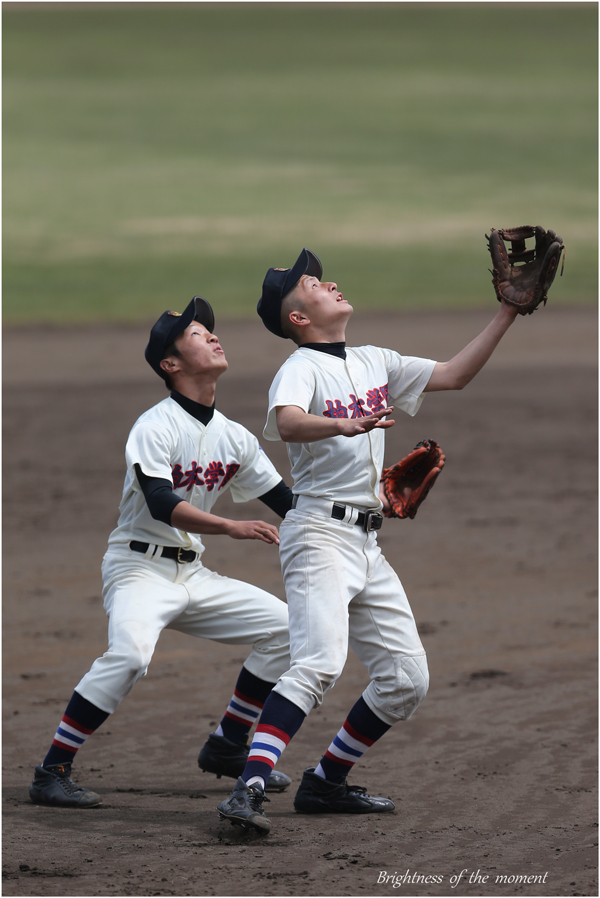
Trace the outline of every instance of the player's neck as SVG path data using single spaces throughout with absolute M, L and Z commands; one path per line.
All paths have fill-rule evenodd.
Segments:
M 319 327 L 312 325 L 307 326 L 302 332 L 302 341 L 299 345 L 303 345 L 306 343 L 345 343 L 346 338 L 345 333 L 346 322 L 333 324 L 325 327 Z
M 210 375 L 210 377 L 199 377 L 195 378 L 189 377 L 173 378 L 173 388 L 183 396 L 195 402 L 210 408 L 215 403 L 215 397 L 217 377 Z

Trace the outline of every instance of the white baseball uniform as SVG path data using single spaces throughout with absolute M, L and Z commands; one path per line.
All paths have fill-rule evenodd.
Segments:
M 133 468 L 138 464 L 144 474 L 172 482 L 175 494 L 205 512 L 210 512 L 221 493 L 230 488 L 234 502 L 247 501 L 265 494 L 282 480 L 252 434 L 217 411 L 206 426 L 168 397 L 144 413 L 133 426 L 126 447 L 127 469 L 118 524 L 111 534 L 102 567 L 104 607 L 109 618 L 109 647 L 75 688 L 78 693 L 104 711 L 112 713 L 139 678 L 145 675 L 161 630 L 168 628 L 230 644 L 253 644 L 253 648 L 244 665 L 248 671 L 263 680 L 274 683 L 289 666 L 288 624 L 286 603 L 255 586 L 219 575 L 203 567 L 200 558 L 204 548 L 199 535 L 176 529 L 152 518 Z M 191 550 L 197 553 L 196 561 L 184 563 L 161 557 L 161 546 Z M 144 555 L 130 549 L 131 540 L 149 544 Z
M 429 687 L 426 657 L 402 583 L 379 550 L 375 531 L 367 532 L 355 522 L 360 511 L 380 510 L 379 486 L 384 454 L 384 429 L 377 429 L 349 438 L 341 435 L 305 444 L 287 442 L 298 505 L 287 514 L 280 527 L 280 554 L 288 604 L 292 663 L 290 669 L 280 677 L 275 689 L 307 713 L 319 704 L 343 670 L 349 643 L 365 666 L 372 680 L 362 696 L 373 712 L 389 725 L 411 716 Z M 276 421 L 276 407 L 293 405 L 317 416 L 358 418 L 391 405 L 414 416 L 422 403 L 423 393 L 436 363 L 432 360 L 401 356 L 396 352 L 371 346 L 346 349 L 346 359 L 302 346 L 282 365 L 270 388 L 268 417 L 263 436 L 270 441 L 280 439 Z M 331 517 L 333 502 L 346 506 L 343 521 Z

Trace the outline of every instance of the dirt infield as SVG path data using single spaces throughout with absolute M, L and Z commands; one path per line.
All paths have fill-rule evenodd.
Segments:
M 148 328 L 6 329 L 4 336 L 4 895 L 173 895 L 178 896 L 597 895 L 596 748 L 596 558 L 597 386 L 595 309 L 547 310 L 516 322 L 489 365 L 463 393 L 429 395 L 414 420 L 402 414 L 388 435 L 386 461 L 394 461 L 425 436 L 439 441 L 447 455 L 446 469 L 415 521 L 385 521 L 380 542 L 407 589 L 429 655 L 431 692 L 413 719 L 392 729 L 356 766 L 352 780 L 397 801 L 393 816 L 307 818 L 294 813 L 291 801 L 303 767 L 316 763 L 367 681 L 354 656 L 321 709 L 310 716 L 282 758 L 281 768 L 295 780 L 290 793 L 273 797 L 267 811 L 275 826 L 269 838 L 246 836 L 217 819 L 215 808 L 232 783 L 203 774 L 196 767 L 197 752 L 228 703 L 245 652 L 165 631 L 147 676 L 81 750 L 75 778 L 103 795 L 103 807 L 85 812 L 36 807 L 27 798 L 33 766 L 42 760 L 73 687 L 106 644 L 106 622 L 101 601 L 100 561 L 117 513 L 123 479 L 125 438 L 137 415 L 166 394 L 141 357 Z M 290 348 L 253 322 L 226 322 L 216 328 L 231 364 L 216 393 L 220 410 L 261 434 L 270 379 Z M 378 342 L 409 354 L 448 359 L 492 317 L 484 313 L 357 317 L 350 326 L 351 343 Z M 273 547 L 208 537 L 205 564 L 219 572 L 251 581 L 283 597 L 277 553 Z M 227 496 L 216 509 L 230 516 L 275 518 L 259 501 L 235 508 Z M 270 456 L 288 481 L 289 468 L 282 444 L 266 444 Z

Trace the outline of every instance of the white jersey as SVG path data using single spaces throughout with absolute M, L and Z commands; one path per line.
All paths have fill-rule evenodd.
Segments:
M 346 349 L 346 360 L 325 352 L 300 347 L 288 358 L 275 377 L 269 393 L 269 407 L 264 436 L 267 440 L 280 440 L 276 422 L 276 407 L 294 405 L 313 415 L 335 418 L 359 418 L 391 405 L 413 416 L 421 405 L 423 394 L 436 362 L 432 360 L 398 355 L 395 351 L 372 346 Z M 287 443 L 295 494 L 321 498 L 369 509 L 380 508 L 379 487 L 384 455 L 384 429 L 376 430 L 350 438 L 340 435 L 309 443 Z
M 138 464 L 145 475 L 172 482 L 175 494 L 204 512 L 210 512 L 221 493 L 230 488 L 234 502 L 242 502 L 261 496 L 279 483 L 281 478 L 253 435 L 241 425 L 228 419 L 215 409 L 212 419 L 206 426 L 184 410 L 176 401 L 169 397 L 148 410 L 134 424 L 126 445 L 127 468 L 117 528 L 109 536 L 109 548 L 125 545 L 134 540 L 164 546 L 182 547 L 202 554 L 204 548 L 199 535 L 179 530 L 152 518 L 135 474 L 134 465 Z

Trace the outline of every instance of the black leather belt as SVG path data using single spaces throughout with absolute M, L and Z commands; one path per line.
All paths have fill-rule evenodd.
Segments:
M 367 532 L 380 529 L 383 522 L 383 515 L 375 511 L 368 511 L 366 512 L 359 512 L 355 524 L 362 527 Z M 331 513 L 331 517 L 337 520 L 343 521 L 346 516 L 348 507 L 339 503 L 333 503 Z M 292 507 L 296 509 L 299 496 L 295 495 L 293 500 Z
M 363 528 L 367 532 L 380 529 L 383 522 L 383 515 L 378 512 L 371 511 L 359 512 L 355 523 Z M 337 520 L 344 520 L 347 512 L 347 506 L 337 503 L 333 503 L 331 517 Z
M 157 546 L 154 555 L 160 549 L 159 557 L 169 558 L 178 562 L 178 563 L 191 562 L 195 561 L 198 556 L 194 551 L 176 547 L 161 547 Z M 140 553 L 145 554 L 149 548 L 149 544 L 138 541 L 131 541 L 129 545 L 131 550 Z

